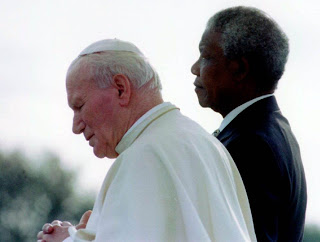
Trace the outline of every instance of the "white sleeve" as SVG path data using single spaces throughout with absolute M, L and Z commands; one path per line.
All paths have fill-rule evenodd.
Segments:
M 68 229 L 68 230 L 70 237 L 66 238 L 64 242 L 83 242 L 94 241 L 95 237 L 95 236 L 94 232 L 89 229 L 81 229 L 77 230 L 74 226 L 70 226 Z

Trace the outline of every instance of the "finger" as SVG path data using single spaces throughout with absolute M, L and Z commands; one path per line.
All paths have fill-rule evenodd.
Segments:
M 43 233 L 48 234 L 52 233 L 54 230 L 53 226 L 51 224 L 47 223 L 42 227 L 42 229 Z
M 79 224 L 87 224 L 88 221 L 92 213 L 92 212 L 93 211 L 89 210 L 85 212 L 82 216 L 80 220 Z
M 72 226 L 72 224 L 71 223 L 67 221 L 64 221 L 60 224 L 63 226 Z
M 48 223 L 47 223 L 43 225 L 42 229 L 43 231 L 46 227 L 52 225 Z
M 43 233 L 43 231 L 39 231 L 41 232 L 38 232 L 37 237 L 37 239 L 42 239 Z
M 92 212 L 93 211 L 89 210 L 85 212 L 82 216 L 79 223 L 76 227 L 76 229 L 79 229 L 86 228 L 87 223 L 92 213 Z
M 54 220 L 51 224 L 53 225 L 51 226 L 60 225 L 61 225 L 62 222 L 59 220 Z

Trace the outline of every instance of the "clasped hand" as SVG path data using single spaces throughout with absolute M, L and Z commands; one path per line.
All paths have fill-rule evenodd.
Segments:
M 61 242 L 68 237 L 69 237 L 68 228 L 73 225 L 69 222 L 66 221 L 62 222 L 58 220 L 55 220 L 51 223 L 47 223 L 43 225 L 42 229 L 43 230 L 38 233 L 37 238 L 37 242 Z M 81 229 L 86 228 L 87 223 L 92 211 L 88 210 L 90 211 L 85 212 L 81 218 L 79 224 L 75 226 L 77 230 L 78 229 Z

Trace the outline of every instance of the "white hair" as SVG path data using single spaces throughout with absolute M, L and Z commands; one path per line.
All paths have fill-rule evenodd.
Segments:
M 93 78 L 97 83 L 100 88 L 105 88 L 110 86 L 113 76 L 118 74 L 122 74 L 128 77 L 134 88 L 138 88 L 142 87 L 146 83 L 150 82 L 149 89 L 157 89 L 160 91 L 162 88 L 161 84 L 160 79 L 156 71 L 145 57 L 129 51 L 115 51 L 110 50 L 104 51 L 81 56 L 74 60 L 70 66 L 69 70 L 77 63 L 81 60 L 81 65 L 84 65 L 89 68 L 90 73 Z
M 235 59 L 241 57 L 247 57 L 250 65 L 257 76 L 257 77 L 261 79 L 257 84 L 260 90 L 274 90 L 284 71 L 289 51 L 289 47 L 288 38 L 275 21 L 260 10 L 255 8 L 239 6 L 222 10 L 210 18 L 207 24 L 207 31 L 221 32 L 221 41 L 220 46 L 223 50 L 225 56 L 229 59 Z

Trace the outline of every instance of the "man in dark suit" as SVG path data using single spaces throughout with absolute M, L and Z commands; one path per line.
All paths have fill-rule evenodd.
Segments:
M 298 144 L 285 117 L 281 113 L 273 94 L 283 73 L 289 51 L 288 39 L 277 23 L 260 10 L 247 7 L 234 7 L 219 12 L 209 19 L 208 23 L 199 45 L 200 57 L 193 65 L 191 71 L 196 77 L 194 84 L 201 107 L 208 107 L 221 114 L 224 119 L 219 129 L 214 134 L 225 146 L 232 156 L 240 172 L 247 191 L 258 241 L 301 241 L 303 237 L 305 214 L 307 198 L 305 177 Z

